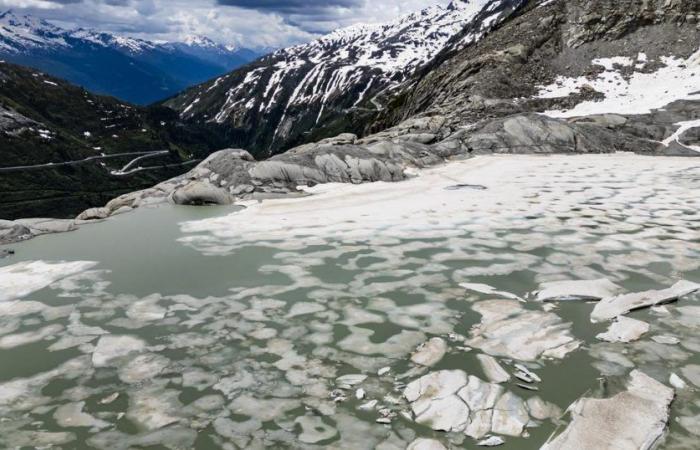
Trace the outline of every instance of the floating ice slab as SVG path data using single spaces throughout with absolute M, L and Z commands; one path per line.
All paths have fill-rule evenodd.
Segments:
M 481 354 L 476 356 L 480 363 L 485 374 L 490 381 L 494 383 L 504 383 L 509 381 L 511 377 L 509 373 L 500 365 L 496 359 L 488 355 Z
M 471 339 L 467 340 L 467 345 L 477 348 L 490 355 L 510 358 L 523 361 L 534 361 L 542 357 L 562 358 L 581 344 L 569 333 L 570 325 L 553 313 L 525 309 L 520 302 L 508 300 L 494 300 L 476 303 L 473 309 L 482 315 L 481 323 L 474 328 Z
M 309 444 L 314 444 L 334 438 L 338 433 L 338 431 L 332 427 L 324 423 L 321 417 L 315 416 L 300 416 L 294 422 L 299 425 L 302 431 L 298 437 L 300 441 Z
M 663 433 L 669 418 L 669 406 L 674 397 L 674 391 L 643 373 L 635 369 L 631 374 L 626 390 L 609 399 L 582 398 L 569 408 L 572 415 L 572 421 L 566 429 L 543 446 L 540 450 L 590 449 L 645 450 L 653 448 Z
M 421 345 L 411 357 L 411 361 L 419 365 L 430 367 L 438 363 L 443 358 L 447 351 L 447 344 L 443 339 L 436 337 L 429 340 L 429 341 Z
M 433 439 L 419 438 L 410 443 L 406 449 L 407 450 L 448 450 L 442 443 L 438 441 Z
M 468 290 L 484 294 L 490 295 L 516 300 L 521 300 L 520 296 L 504 291 L 498 290 L 490 285 L 475 283 L 460 283 L 460 286 Z
M 95 367 L 106 367 L 110 365 L 111 361 L 123 357 L 132 353 L 143 351 L 146 347 L 146 343 L 142 340 L 136 337 L 125 335 L 126 336 L 107 335 L 100 338 L 92 356 L 92 362 Z
M 96 262 L 79 261 L 75 262 L 62 262 L 52 263 L 41 261 L 31 261 L 29 262 L 21 262 L 13 265 L 0 268 L 0 285 L 2 288 L 0 291 L 0 302 L 18 299 L 40 290 L 59 280 L 89 269 L 97 265 Z
M 418 423 L 428 426 L 437 431 L 462 432 L 475 439 L 481 439 L 491 432 L 511 436 L 521 436 L 530 419 L 526 404 L 522 399 L 499 385 L 485 382 L 460 370 L 444 370 L 430 373 L 408 384 L 404 391 L 404 396 L 411 404 L 414 420 Z
M 626 343 L 638 340 L 643 335 L 650 331 L 650 326 L 648 323 L 622 316 L 620 316 L 612 323 L 607 332 L 598 334 L 596 337 L 601 340 L 613 343 Z
M 59 426 L 66 428 L 82 427 L 97 428 L 106 428 L 110 424 L 102 420 L 97 419 L 88 413 L 84 412 L 85 402 L 80 402 L 78 403 L 68 403 L 57 408 L 54 414 L 54 418 Z
M 596 322 L 610 320 L 634 310 L 666 303 L 674 301 L 682 297 L 700 290 L 700 284 L 689 282 L 690 281 L 681 280 L 668 289 L 660 290 L 652 290 L 643 292 L 626 294 L 605 298 L 596 305 L 591 315 L 591 321 Z
M 537 301 L 556 301 L 579 300 L 598 300 L 615 295 L 621 292 L 622 288 L 607 279 L 600 279 L 596 280 L 560 281 L 543 283 L 536 295 Z

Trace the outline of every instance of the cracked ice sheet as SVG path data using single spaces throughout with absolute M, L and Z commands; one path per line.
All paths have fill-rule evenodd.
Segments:
M 471 339 L 466 343 L 493 356 L 507 357 L 523 361 L 535 361 L 542 357 L 550 357 L 563 359 L 565 355 L 577 349 L 580 344 L 570 333 L 571 324 L 564 322 L 556 314 L 533 310 L 526 310 L 520 302 L 509 300 L 484 301 L 474 304 L 473 309 L 482 315 L 481 323 L 473 329 Z
M 616 69 L 615 64 L 622 66 L 632 66 L 632 59 L 612 58 L 593 60 L 593 64 L 602 66 L 607 69 L 592 80 L 584 76 L 576 78 L 560 77 L 551 85 L 542 87 L 536 98 L 554 98 L 565 97 L 578 92 L 585 84 L 606 95 L 603 101 L 583 101 L 570 110 L 548 111 L 544 113 L 549 116 L 564 118 L 609 113 L 636 115 L 650 113 L 652 109 L 659 109 L 677 100 L 700 100 L 700 77 L 700 50 L 686 60 L 673 57 L 662 57 L 661 62 L 666 65 L 651 73 L 635 71 L 628 80 Z
M 2 290 L 0 290 L 0 302 L 19 299 L 47 287 L 57 281 L 90 269 L 99 263 L 93 262 L 81 261 L 73 262 L 58 262 L 54 263 L 41 261 L 32 261 L 28 262 L 21 262 L 10 266 L 0 267 L 0 286 L 2 286 Z
M 655 158 L 631 155 L 539 156 L 487 156 L 451 162 L 443 166 L 419 171 L 419 176 L 399 183 L 371 183 L 359 185 L 320 185 L 310 190 L 316 195 L 302 198 L 272 200 L 249 205 L 247 209 L 222 217 L 182 223 L 182 243 L 207 254 L 225 254 L 247 245 L 269 245 L 282 250 L 278 256 L 293 265 L 293 253 L 304 260 L 303 249 L 311 245 L 337 245 L 338 241 L 354 250 L 361 244 L 387 262 L 376 262 L 377 268 L 398 266 L 394 262 L 403 260 L 426 265 L 417 276 L 440 278 L 440 273 L 429 273 L 428 262 L 438 271 L 448 263 L 458 260 L 481 261 L 454 274 L 457 282 L 474 282 L 472 277 L 505 275 L 538 266 L 537 283 L 565 279 L 597 279 L 607 277 L 616 283 L 624 281 L 626 272 L 633 272 L 662 282 L 647 266 L 656 262 L 667 262 L 682 272 L 700 268 L 697 253 L 686 244 L 696 235 L 690 224 L 699 218 L 698 198 L 693 195 L 693 162 L 682 158 L 666 158 L 661 166 Z M 477 196 L 442 189 L 457 182 L 479 183 L 489 187 Z M 428 241 L 439 251 L 429 261 L 415 255 Z M 315 253 L 307 258 L 310 263 L 332 260 L 334 253 Z M 555 248 L 559 251 L 544 257 L 531 252 L 538 247 Z M 499 250 L 502 260 L 493 261 L 494 248 L 497 244 L 510 246 L 511 252 Z M 613 252 L 630 248 L 635 250 L 622 255 Z M 525 244 L 521 233 L 532 233 Z M 302 282 L 307 285 L 314 281 L 312 277 Z M 372 286 L 381 292 L 382 285 Z

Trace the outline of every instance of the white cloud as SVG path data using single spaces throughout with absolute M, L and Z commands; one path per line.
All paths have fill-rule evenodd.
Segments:
M 19 13 L 29 13 L 70 26 L 79 26 L 154 40 L 180 40 L 191 34 L 204 35 L 223 43 L 255 48 L 281 47 L 307 41 L 321 34 L 337 28 L 363 22 L 382 22 L 434 4 L 446 4 L 449 0 L 361 0 L 343 3 L 336 7 L 318 7 L 314 10 L 312 1 L 307 11 L 296 9 L 282 11 L 266 8 L 223 6 L 211 0 L 0 0 L 0 9 L 13 9 Z

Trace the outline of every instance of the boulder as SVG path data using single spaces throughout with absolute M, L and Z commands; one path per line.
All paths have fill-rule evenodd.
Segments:
M 86 221 L 89 220 L 101 220 L 107 218 L 110 214 L 110 210 L 104 206 L 100 208 L 92 208 L 85 211 L 77 216 L 76 220 Z
M 170 200 L 177 205 L 228 205 L 233 203 L 233 197 L 225 190 L 214 186 L 207 182 L 199 181 L 193 181 L 175 190 L 170 196 Z

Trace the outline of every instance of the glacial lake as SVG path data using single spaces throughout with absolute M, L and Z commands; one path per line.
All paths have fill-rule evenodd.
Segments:
M 570 422 L 565 409 L 582 396 L 607 398 L 622 390 L 631 370 L 638 369 L 670 387 L 669 378 L 675 372 L 688 386 L 677 390 L 667 432 L 659 449 L 697 449 L 700 416 L 700 293 L 692 294 L 662 308 L 646 308 L 627 315 L 650 324 L 650 331 L 633 343 L 607 343 L 596 338 L 610 323 L 591 323 L 592 302 L 572 301 L 547 304 L 533 300 L 539 285 L 550 281 L 608 279 L 628 292 L 668 288 L 679 280 L 700 281 L 700 160 L 616 155 L 610 156 L 479 158 L 424 171 L 418 178 L 392 185 L 318 186 L 311 197 L 246 204 L 246 210 L 166 206 L 137 210 L 69 233 L 45 236 L 10 246 L 17 254 L 0 261 L 0 283 L 14 283 L 16 294 L 0 294 L 0 448 L 129 449 L 230 449 L 279 448 L 404 449 L 417 438 L 434 438 L 448 448 L 476 448 L 476 441 L 460 432 L 445 433 L 415 422 L 403 393 L 406 385 L 428 373 L 455 369 L 488 381 L 477 356 L 488 352 L 472 340 L 482 317 L 480 307 L 494 300 L 554 321 L 552 334 L 578 343 L 560 355 L 520 361 L 542 381 L 526 385 L 514 378 L 501 386 L 524 404 L 534 398 L 558 413 L 541 420 L 531 417 L 521 436 L 504 436 L 503 449 L 537 449 Z M 447 354 L 430 368 L 413 363 L 410 356 L 420 344 L 438 336 L 447 343 Z M 525 303 L 463 288 L 462 283 L 483 284 L 525 298 Z M 495 358 L 511 374 L 517 359 L 498 353 Z M 676 337 L 678 344 L 657 343 L 653 336 Z

